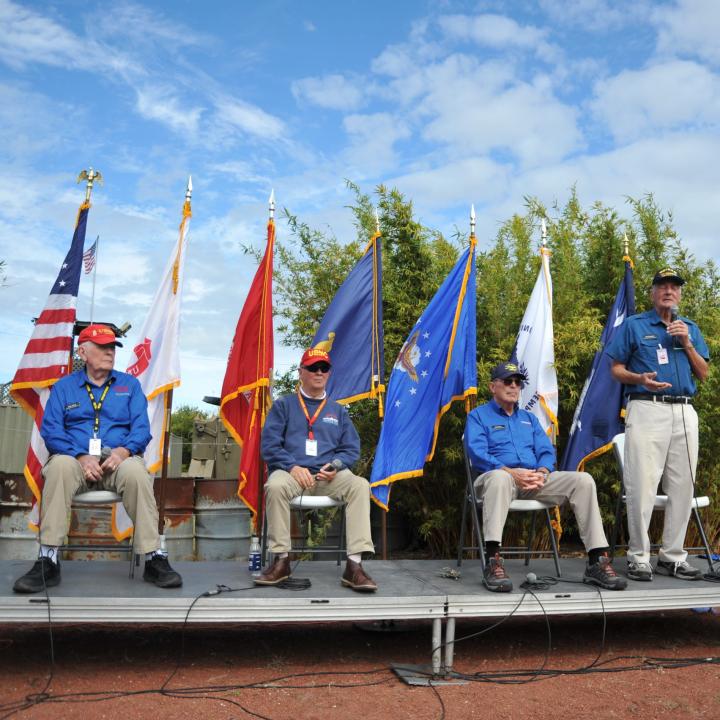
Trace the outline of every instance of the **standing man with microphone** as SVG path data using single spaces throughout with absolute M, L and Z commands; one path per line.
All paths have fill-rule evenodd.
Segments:
M 274 561 L 254 582 L 260 585 L 276 585 L 290 576 L 290 500 L 301 495 L 325 495 L 345 501 L 347 562 L 341 583 L 358 592 L 374 592 L 378 587 L 362 566 L 362 553 L 374 553 L 370 524 L 370 488 L 366 479 L 355 475 L 349 469 L 360 456 L 360 441 L 346 408 L 327 397 L 325 389 L 331 370 L 329 353 L 317 348 L 310 348 L 303 354 L 299 369 L 299 383 L 295 393 L 283 396 L 273 403 L 262 432 L 261 450 L 270 474 L 265 487 L 265 515 L 269 547 L 274 554 Z
M 698 417 L 692 404 L 696 389 L 696 380 L 704 381 L 708 374 L 709 351 L 701 332 L 694 322 L 677 314 L 685 281 L 673 268 L 663 268 L 654 275 L 651 293 L 653 309 L 626 319 L 606 350 L 613 361 L 612 372 L 615 379 L 624 384 L 627 399 L 624 468 L 629 540 L 627 576 L 632 580 L 649 581 L 653 579 L 648 531 L 658 486 L 661 479 L 667 499 L 662 542 L 654 572 L 686 580 L 701 580 L 702 572 L 688 563 L 684 542 L 695 493 L 695 476 L 698 454 Z

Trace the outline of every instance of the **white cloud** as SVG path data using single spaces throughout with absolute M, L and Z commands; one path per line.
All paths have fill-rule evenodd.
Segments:
M 438 18 L 438 25 L 448 38 L 462 40 L 470 40 L 480 45 L 505 52 L 513 48 L 525 50 L 533 53 L 545 60 L 557 60 L 559 56 L 558 49 L 547 41 L 548 31 L 529 25 L 521 25 L 513 19 L 502 15 L 492 14 L 483 14 L 474 16 L 462 15 L 448 15 Z
M 154 120 L 166 125 L 177 132 L 189 134 L 194 137 L 197 133 L 200 120 L 204 110 L 199 107 L 191 107 L 175 94 L 174 88 L 148 85 L 137 89 L 137 103 L 136 107 L 140 115 L 148 119 Z
M 343 154 L 343 164 L 346 168 L 347 176 L 357 178 L 357 176 L 377 175 L 386 171 L 398 163 L 393 147 L 397 141 L 409 137 L 410 133 L 405 124 L 399 118 L 387 113 L 349 115 L 344 118 L 343 124 L 350 137 L 351 146 Z
M 586 31 L 601 31 L 616 30 L 630 26 L 636 26 L 646 20 L 653 7 L 652 0 L 634 0 L 630 2 L 623 0 L 574 0 L 570 2 L 563 0 L 539 0 L 539 5 L 547 14 L 554 24 L 562 27 L 566 26 L 579 27 Z
M 339 74 L 333 74 L 320 77 L 307 77 L 293 82 L 290 89 L 298 102 L 304 100 L 312 104 L 329 109 L 352 111 L 360 107 L 364 101 L 363 93 L 356 82 L 351 81 Z
M 655 8 L 651 18 L 658 28 L 657 46 L 660 53 L 674 55 L 688 55 L 701 58 L 715 64 L 720 64 L 720 4 L 715 0 L 679 0 L 672 6 L 660 6 Z
M 285 125 L 280 119 L 268 113 L 256 106 L 239 99 L 226 96 L 215 97 L 216 124 L 228 132 L 239 131 L 266 140 L 279 140 L 285 135 Z
M 608 126 L 615 137 L 622 141 L 646 136 L 650 132 L 656 132 L 686 126 L 701 127 L 718 123 L 720 119 L 720 76 L 712 74 L 708 69 L 693 62 L 676 60 L 657 65 L 641 70 L 625 70 L 613 77 L 597 83 L 595 90 L 597 98 L 592 104 L 593 110 Z

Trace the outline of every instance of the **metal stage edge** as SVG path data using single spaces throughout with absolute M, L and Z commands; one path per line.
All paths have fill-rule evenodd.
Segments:
M 461 619 L 497 618 L 512 614 L 517 617 L 601 613 L 654 612 L 687 608 L 720 606 L 720 583 L 684 581 L 657 575 L 652 583 L 628 581 L 627 591 L 602 591 L 580 582 L 585 564 L 581 558 L 562 558 L 563 577 L 551 588 L 531 594 L 520 588 L 528 570 L 519 559 L 505 562 L 515 590 L 510 593 L 490 593 L 482 587 L 479 561 L 464 561 L 458 581 L 443 576 L 443 569 L 456 569 L 455 561 L 429 560 L 366 561 L 365 566 L 380 587 L 377 593 L 361 594 L 340 586 L 343 568 L 332 561 L 303 562 L 293 571 L 293 578 L 310 578 L 312 585 L 308 590 L 294 591 L 270 587 L 253 587 L 245 562 L 173 562 L 173 566 L 183 575 L 183 587 L 165 591 L 142 581 L 142 566 L 130 580 L 128 561 L 72 561 L 62 563 L 62 584 L 49 590 L 50 607 L 44 594 L 19 595 L 12 592 L 13 581 L 31 567 L 31 561 L 0 560 L 0 624 L 47 623 L 49 609 L 53 623 L 172 624 L 185 623 L 202 624 L 301 623 L 339 621 L 428 620 L 432 626 L 431 664 L 433 676 L 452 671 L 456 620 Z M 537 576 L 553 575 L 552 560 L 534 560 L 530 567 Z M 195 599 L 204 592 L 215 591 L 219 585 L 239 590 Z M 624 571 L 624 558 L 614 561 L 619 572 Z M 700 558 L 692 561 L 705 570 Z

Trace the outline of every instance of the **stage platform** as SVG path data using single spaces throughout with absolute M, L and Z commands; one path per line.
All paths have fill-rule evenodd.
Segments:
M 172 562 L 184 579 L 182 588 L 163 590 L 142 581 L 142 565 L 131 580 L 128 576 L 129 561 L 70 561 L 62 563 L 62 583 L 48 591 L 50 605 L 44 594 L 18 595 L 12 592 L 13 581 L 32 566 L 28 561 L 0 561 L 0 623 L 47 623 L 49 609 L 53 623 L 175 624 L 180 623 L 249 623 L 432 620 L 432 667 L 440 670 L 439 647 L 445 647 L 445 669 L 452 668 L 452 648 L 457 618 L 497 618 L 507 615 L 524 616 L 630 612 L 649 612 L 720 605 L 720 584 L 704 581 L 690 582 L 657 575 L 652 583 L 628 581 L 628 589 L 620 592 L 602 591 L 581 582 L 584 559 L 563 558 L 561 581 L 547 589 L 530 593 L 519 587 L 529 570 L 540 576 L 553 574 L 552 560 L 534 560 L 528 569 L 521 560 L 507 560 L 506 567 L 515 587 L 512 593 L 491 593 L 482 587 L 479 561 L 465 560 L 459 580 L 444 577 L 443 569 L 457 570 L 454 560 L 426 560 L 368 561 L 364 564 L 379 586 L 378 593 L 360 594 L 340 585 L 342 570 L 334 561 L 300 562 L 292 577 L 311 579 L 311 588 L 298 591 L 254 586 L 243 562 Z M 196 599 L 207 591 L 216 592 L 220 585 L 234 590 Z M 708 562 L 694 557 L 693 563 L 705 571 Z M 622 573 L 626 561 L 618 558 L 615 566 Z M 440 641 L 445 623 L 445 642 Z

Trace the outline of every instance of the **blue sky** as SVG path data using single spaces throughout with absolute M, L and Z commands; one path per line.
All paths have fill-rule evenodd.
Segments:
M 200 405 L 203 394 L 219 394 L 230 342 L 255 266 L 242 246 L 263 246 L 268 193 L 274 187 L 278 204 L 312 225 L 330 228 L 340 239 L 354 236 L 346 177 L 368 192 L 380 182 L 395 186 L 413 200 L 420 221 L 448 233 L 466 224 L 470 202 L 477 206 L 479 243 L 489 245 L 501 222 L 523 209 L 523 196 L 534 195 L 547 205 L 564 202 L 574 184 L 584 204 L 600 200 L 627 214 L 625 198 L 653 192 L 660 206 L 672 212 L 681 238 L 699 259 L 718 258 L 716 234 L 720 179 L 720 3 L 710 0 L 610 2 L 604 0 L 487 2 L 352 2 L 101 2 L 0 2 L 0 259 L 6 260 L 6 286 L 0 289 L 0 383 L 10 380 L 69 243 L 82 189 L 73 183 L 79 170 L 92 166 L 104 173 L 105 185 L 94 192 L 87 239 L 101 235 L 96 317 L 140 328 L 176 237 L 187 174 L 194 176 L 193 215 L 186 272 L 181 349 L 183 382 L 175 401 Z M 278 339 L 276 369 L 285 372 L 297 359 L 297 351 L 282 348 Z M 83 276 L 78 307 L 79 318 L 88 317 L 91 282 Z M 120 352 L 118 365 L 124 368 L 128 355 Z M 282 222 L 277 236 L 288 238 Z

